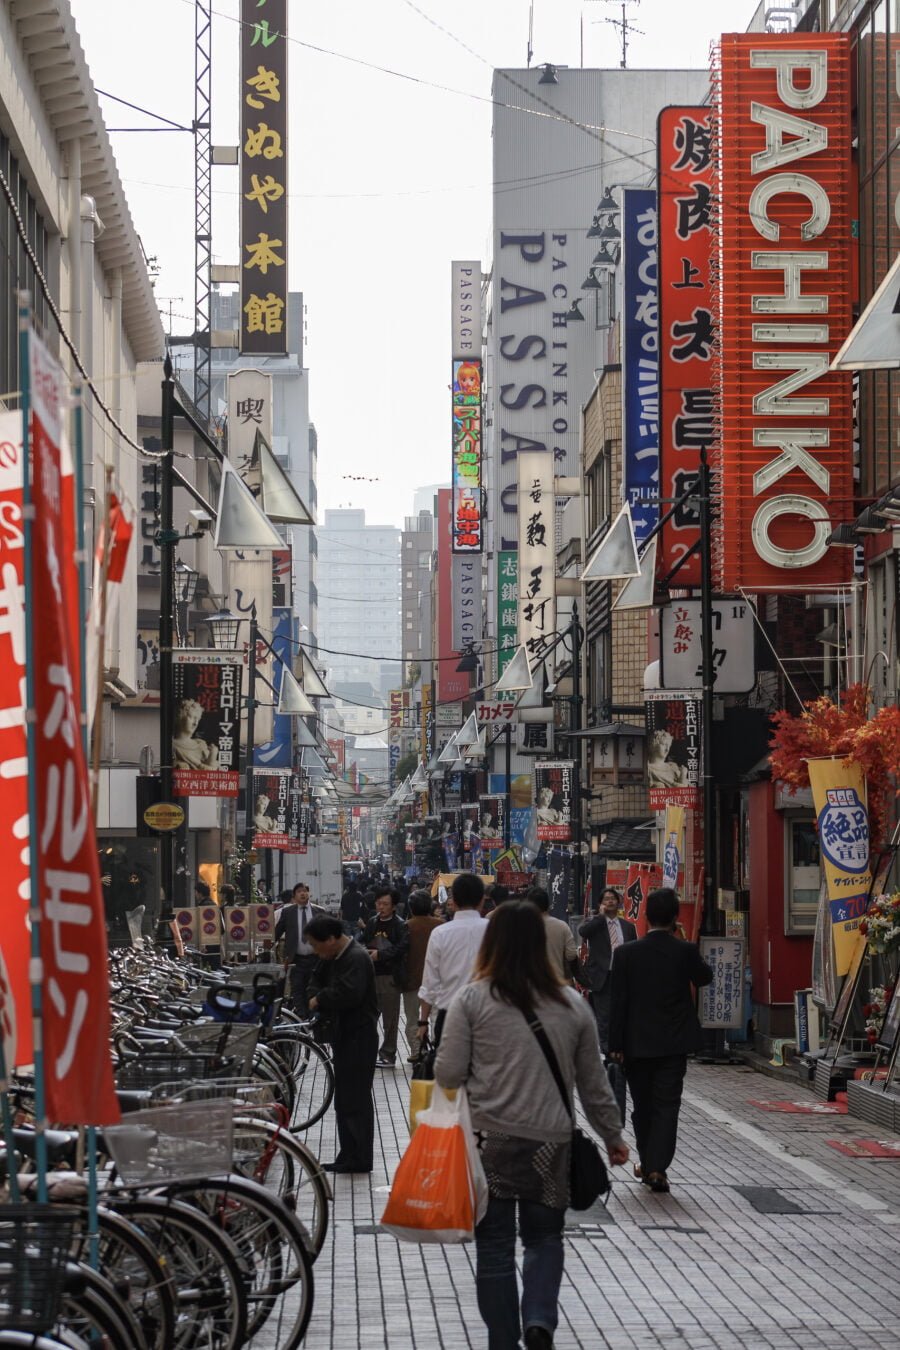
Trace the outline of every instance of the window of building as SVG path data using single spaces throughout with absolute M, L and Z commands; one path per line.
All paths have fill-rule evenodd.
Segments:
M 787 814 L 784 821 L 786 870 L 785 885 L 785 931 L 787 935 L 805 935 L 814 933 L 818 906 L 820 883 L 820 853 L 818 836 L 814 818 Z

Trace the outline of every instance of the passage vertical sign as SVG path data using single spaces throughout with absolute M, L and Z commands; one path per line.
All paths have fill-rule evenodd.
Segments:
M 241 0 L 241 60 L 240 83 L 241 136 L 240 172 L 241 188 L 241 309 L 240 351 L 253 354 L 284 355 L 287 349 L 288 254 L 288 159 L 287 0 Z

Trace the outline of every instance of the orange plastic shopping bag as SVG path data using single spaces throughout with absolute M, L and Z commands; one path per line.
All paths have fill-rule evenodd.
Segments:
M 417 1127 L 395 1173 L 390 1196 L 381 1221 L 382 1226 L 400 1239 L 420 1243 L 450 1243 L 471 1240 L 487 1202 L 487 1186 L 472 1136 L 465 1093 L 460 1090 L 452 1101 L 436 1086 L 433 1105 L 419 1114 Z

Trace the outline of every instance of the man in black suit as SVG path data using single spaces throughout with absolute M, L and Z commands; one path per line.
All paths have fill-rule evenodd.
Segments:
M 616 889 L 608 886 L 601 894 L 599 912 L 580 926 L 579 936 L 588 942 L 588 955 L 584 965 L 584 977 L 590 991 L 590 1001 L 594 1012 L 601 1050 L 604 1056 L 608 1056 L 610 1004 L 610 970 L 615 950 L 624 943 L 633 942 L 638 936 L 633 924 L 619 917 L 622 897 Z M 626 1081 L 621 1065 L 608 1060 L 607 1066 L 609 1077 L 624 1123 L 626 1112 Z
M 680 905 L 676 891 L 665 887 L 651 892 L 645 904 L 649 930 L 644 939 L 618 948 L 612 961 L 609 1051 L 611 1058 L 623 1063 L 633 1103 L 632 1119 L 640 1161 L 640 1179 L 654 1191 L 668 1192 L 667 1170 L 675 1154 L 679 1111 L 688 1054 L 699 1049 L 701 1033 L 691 986 L 701 987 L 712 982 L 713 972 L 701 957 L 698 947 L 673 936 Z
M 599 912 L 580 926 L 578 935 L 588 943 L 588 955 L 583 967 L 597 1026 L 600 1044 L 604 1055 L 608 1050 L 610 995 L 609 975 L 614 951 L 623 944 L 634 941 L 637 937 L 636 927 L 620 917 L 621 895 L 615 888 L 607 887 L 601 894 Z
M 293 888 L 290 901 L 282 907 L 275 929 L 275 939 L 284 941 L 283 957 L 285 973 L 289 972 L 291 1000 L 294 1010 L 304 1016 L 308 1010 L 308 986 L 317 958 L 305 935 L 306 926 L 316 917 L 320 916 L 325 912 L 321 908 L 311 905 L 308 887 L 303 883 L 297 883 Z

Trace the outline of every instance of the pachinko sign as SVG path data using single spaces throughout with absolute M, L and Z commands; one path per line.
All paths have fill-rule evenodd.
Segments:
M 829 549 L 830 534 L 852 505 L 851 383 L 845 375 L 829 372 L 831 361 L 851 327 L 851 105 L 850 34 L 796 33 L 723 35 L 718 103 L 721 189 L 721 374 L 722 578 L 724 588 L 838 582 L 846 579 L 851 560 L 847 549 Z
M 481 436 L 481 361 L 475 359 L 453 360 L 452 407 L 452 552 L 457 553 L 479 553 L 482 549 L 481 479 L 482 471 Z
M 33 525 L 29 604 L 40 619 L 33 629 L 34 762 L 28 765 L 33 778 L 37 817 L 29 822 L 33 879 L 37 880 L 40 911 L 40 942 L 43 971 L 43 1032 L 47 1113 L 50 1119 L 76 1124 L 108 1124 L 120 1119 L 110 1061 L 107 956 L 103 903 L 79 708 L 80 668 L 75 622 L 78 611 L 74 501 L 70 493 L 71 465 L 63 444 L 63 376 L 54 358 L 34 334 L 29 334 Z M 25 594 L 12 585 L 20 605 Z
M 234 797 L 238 794 L 239 724 L 242 657 L 240 653 L 190 649 L 172 651 L 175 706 L 173 748 L 173 791 L 176 796 L 203 796 Z
M 870 842 L 865 783 L 861 766 L 846 763 L 836 756 L 809 760 L 808 764 L 834 940 L 836 975 L 844 975 L 848 971 L 858 939 L 859 924 L 866 911 L 872 879 L 870 867 Z

